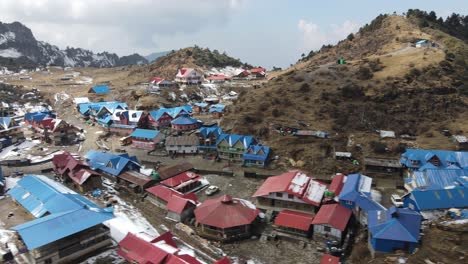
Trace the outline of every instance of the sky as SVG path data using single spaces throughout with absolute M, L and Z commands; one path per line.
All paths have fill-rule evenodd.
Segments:
M 195 0 L 11 0 L 0 0 L 0 21 L 6 23 L 18 21 L 31 28 L 36 39 L 48 42 L 62 48 L 69 46 L 89 49 L 95 52 L 114 52 L 121 56 L 136 53 L 147 55 L 154 52 L 166 51 L 196 45 L 226 52 L 230 55 L 256 66 L 273 67 L 287 67 L 298 60 L 302 54 L 318 49 L 325 44 L 333 44 L 354 32 L 380 14 L 396 12 L 400 14 L 411 8 L 429 11 L 433 10 L 444 18 L 454 12 L 468 16 L 468 0 L 462 0 L 351 0 Z

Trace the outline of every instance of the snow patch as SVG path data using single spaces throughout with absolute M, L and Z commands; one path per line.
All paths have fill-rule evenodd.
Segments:
M 22 53 L 18 52 L 17 50 L 13 48 L 9 48 L 9 49 L 0 50 L 0 57 L 13 58 L 18 58 L 22 56 Z

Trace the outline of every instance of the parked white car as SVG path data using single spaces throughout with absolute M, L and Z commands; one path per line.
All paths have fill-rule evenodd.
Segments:
M 390 198 L 393 205 L 397 207 L 403 207 L 404 204 L 402 199 L 399 195 L 395 194 L 392 194 Z
M 212 185 L 210 186 L 205 190 L 205 194 L 208 196 L 212 195 L 219 191 L 219 187 Z

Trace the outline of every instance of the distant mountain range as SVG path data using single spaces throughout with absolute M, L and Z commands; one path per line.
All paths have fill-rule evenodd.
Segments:
M 46 42 L 36 40 L 31 30 L 20 22 L 6 23 L 0 23 L 0 63 L 6 66 L 11 65 L 23 65 L 31 67 L 42 65 L 50 65 L 76 67 L 111 67 L 118 66 L 147 64 L 149 60 L 136 53 L 131 55 L 120 57 L 114 53 L 105 52 L 99 53 L 95 53 L 89 50 L 78 48 L 69 48 L 62 50 L 57 47 Z
M 159 58 L 164 56 L 170 53 L 170 51 L 161 51 L 163 52 L 158 52 L 152 53 L 144 57 L 149 63 L 153 62 Z

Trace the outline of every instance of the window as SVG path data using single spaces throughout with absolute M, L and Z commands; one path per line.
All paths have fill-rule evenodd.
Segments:
M 44 264 L 52 264 L 52 259 L 50 258 L 45 260 L 44 259 Z
M 331 228 L 328 226 L 324 226 L 324 231 L 327 232 L 331 232 Z
M 346 201 L 347 206 L 348 205 L 352 205 L 354 203 L 351 201 Z
M 290 194 L 288 194 L 288 198 L 290 199 L 294 199 L 294 195 Z
M 283 196 L 282 193 L 276 193 L 276 197 L 282 197 Z

